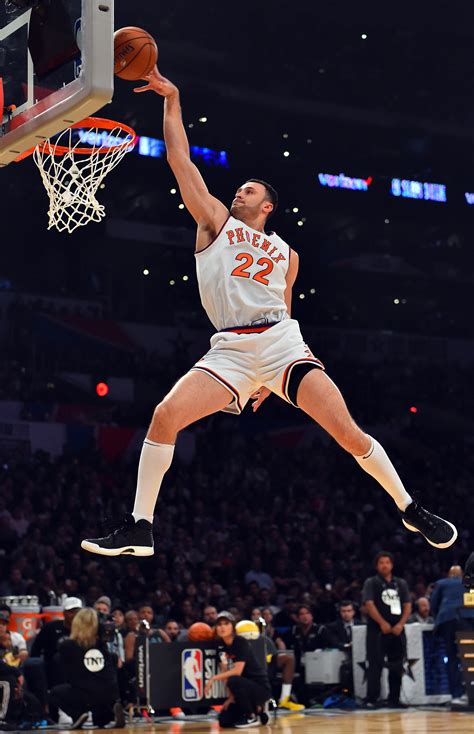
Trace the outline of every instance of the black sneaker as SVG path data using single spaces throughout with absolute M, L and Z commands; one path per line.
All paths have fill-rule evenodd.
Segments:
M 414 501 L 407 506 L 404 512 L 399 510 L 403 523 L 408 530 L 415 532 L 420 532 L 431 545 L 437 548 L 447 548 L 451 546 L 457 538 L 458 534 L 456 527 L 451 523 L 425 510 L 418 502 Z
M 67 728 L 71 730 L 80 729 L 81 729 L 83 724 L 86 722 L 89 716 L 88 712 L 85 712 L 81 714 L 76 718 L 76 720 Z
M 126 723 L 125 718 L 124 710 L 121 702 L 116 702 L 113 707 L 114 713 L 114 728 L 125 728 Z
M 142 519 L 136 522 L 131 514 L 127 514 L 121 524 L 107 536 L 99 538 L 86 539 L 81 542 L 81 547 L 85 550 L 94 553 L 107 556 L 117 556 L 123 554 L 138 556 L 151 556 L 154 552 L 153 543 L 152 526 L 150 522 Z
M 247 728 L 259 726 L 260 722 L 258 718 L 254 715 L 246 717 L 244 717 L 238 720 L 234 725 L 235 728 Z

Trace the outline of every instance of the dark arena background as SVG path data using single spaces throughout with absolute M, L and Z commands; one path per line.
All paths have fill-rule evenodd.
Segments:
M 287 734 L 366 732 L 468 733 L 474 725 L 474 648 L 474 598 L 463 594 L 462 570 L 474 546 L 473 296 L 474 282 L 474 139 L 472 7 L 440 1 L 429 6 L 314 2 L 174 3 L 115 3 L 115 27 L 139 26 L 157 39 L 159 71 L 179 87 L 185 128 L 194 160 L 212 194 L 230 206 L 237 187 L 254 177 L 272 182 L 281 200 L 270 226 L 301 256 L 292 309 L 308 345 L 341 390 L 356 422 L 383 444 L 410 495 L 459 528 L 454 545 L 439 550 L 405 528 L 390 496 L 304 412 L 271 395 L 255 414 L 248 404 L 240 418 L 219 412 L 179 432 L 173 464 L 164 478 L 154 520 L 155 554 L 148 558 L 96 556 L 81 549 L 81 539 L 102 536 L 133 507 L 139 454 L 155 406 L 206 351 L 214 329 L 201 306 L 194 262 L 195 223 L 185 208 L 163 144 L 163 98 L 152 92 L 133 94 L 135 83 L 116 78 L 113 101 L 98 113 L 134 127 L 140 140 L 97 191 L 107 217 L 69 234 L 47 229 L 48 199 L 32 158 L 0 170 L 3 226 L 0 275 L 0 730 L 124 727 L 149 732 L 217 732 L 227 691 L 223 681 L 204 687 L 219 670 L 217 639 L 197 640 L 186 632 L 197 621 L 214 627 L 221 610 L 253 623 L 239 627 L 270 679 L 272 698 L 256 724 Z M 382 550 L 412 607 L 404 629 L 405 646 L 396 661 L 381 652 L 381 690 L 377 701 L 368 700 L 367 622 L 372 623 L 362 591 Z M 85 675 L 65 651 L 76 611 L 92 607 L 99 613 L 98 638 L 81 663 L 89 678 L 97 674 L 99 696 L 118 690 L 108 710 L 73 695 Z M 0 40 L 0 74 L 6 81 L 11 71 Z M 58 686 L 68 687 L 71 706 L 58 706 Z M 386 685 L 401 675 L 400 696 Z

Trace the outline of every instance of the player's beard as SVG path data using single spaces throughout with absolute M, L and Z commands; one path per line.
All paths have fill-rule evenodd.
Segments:
M 242 221 L 253 221 L 258 214 L 258 207 L 250 207 L 244 204 L 237 204 L 236 206 L 232 204 L 230 211 L 231 215 L 238 219 Z

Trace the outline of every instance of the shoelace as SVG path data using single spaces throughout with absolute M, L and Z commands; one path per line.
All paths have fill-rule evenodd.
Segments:
M 439 526 L 441 521 L 436 518 L 430 513 L 429 513 L 423 508 L 419 508 L 421 511 L 421 518 L 423 522 L 431 528 L 435 529 Z
M 103 523 L 106 534 L 107 533 L 106 537 L 110 536 L 115 537 L 130 526 L 131 524 L 128 516 L 126 516 L 119 521 L 109 518 L 105 518 Z

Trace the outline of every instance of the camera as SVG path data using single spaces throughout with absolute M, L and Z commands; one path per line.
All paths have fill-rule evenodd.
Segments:
M 106 614 L 103 612 L 98 612 L 98 618 L 99 622 L 98 635 L 100 641 L 104 643 L 114 642 L 115 632 L 115 624 L 112 615 Z

